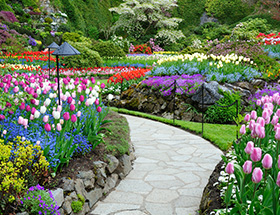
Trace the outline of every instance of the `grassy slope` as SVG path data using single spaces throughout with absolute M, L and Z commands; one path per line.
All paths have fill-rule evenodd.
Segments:
M 203 137 L 211 142 L 222 150 L 225 151 L 229 149 L 233 141 L 236 140 L 236 126 L 234 125 L 229 125 L 211 124 L 205 123 L 204 126 L 204 130 Z M 201 123 L 192 122 L 179 120 L 175 120 L 175 123 L 173 124 L 173 120 L 167 119 L 160 117 L 148 114 L 135 111 L 132 111 L 124 109 L 118 109 L 114 107 L 111 107 L 112 110 L 117 111 L 119 110 L 120 113 L 130 114 L 131 115 L 138 116 L 154 120 L 159 121 L 164 123 L 174 125 L 183 129 L 186 130 L 194 132 L 197 134 L 201 134 L 202 128 Z

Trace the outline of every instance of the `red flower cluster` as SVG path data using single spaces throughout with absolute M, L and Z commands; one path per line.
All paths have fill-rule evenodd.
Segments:
M 137 69 L 130 71 L 118 73 L 108 79 L 107 83 L 111 84 L 112 83 L 116 84 L 118 83 L 122 83 L 125 78 L 127 81 L 132 80 L 136 80 L 140 78 L 146 76 L 144 75 L 152 69 L 146 69 L 140 68 L 142 69 Z
M 49 55 L 48 51 L 37 51 L 35 52 L 29 51 L 21 53 L 16 53 L 12 54 L 10 53 L 6 54 L 6 57 L 17 57 L 19 60 L 23 58 L 28 62 L 28 61 L 33 62 L 33 60 L 49 61 L 48 60 Z M 55 61 L 57 60 L 54 57 L 50 56 L 50 61 L 56 62 Z M 51 55 L 54 51 L 50 51 Z
M 271 33 L 266 35 L 266 34 L 262 33 L 258 33 L 260 34 L 255 38 L 263 40 L 258 44 L 271 45 L 275 45 L 280 44 L 280 32 L 277 34 Z
M 150 47 L 146 44 L 142 44 L 140 45 L 136 45 L 134 48 L 133 53 L 139 53 L 152 54 L 152 51 Z

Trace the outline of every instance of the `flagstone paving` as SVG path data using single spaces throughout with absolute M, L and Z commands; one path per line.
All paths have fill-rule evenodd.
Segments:
M 203 191 L 214 168 L 221 159 L 222 152 L 207 141 L 197 136 L 182 130 L 159 122 L 131 116 L 123 115 L 127 118 L 131 132 L 131 139 L 135 149 L 136 158 L 132 170 L 128 175 L 104 200 L 97 203 L 94 209 L 88 214 L 95 215 L 196 215 L 198 210 Z

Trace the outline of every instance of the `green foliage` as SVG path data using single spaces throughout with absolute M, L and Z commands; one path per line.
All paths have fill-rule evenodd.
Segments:
M 240 23 L 236 25 L 232 32 L 231 38 L 238 40 L 252 40 L 256 39 L 256 37 L 260 32 L 263 33 L 268 33 L 271 27 L 268 23 L 267 25 L 267 20 L 265 19 L 256 18 L 254 19 L 249 18 L 247 21 L 243 22 Z
M 66 66 L 67 67 L 81 68 L 85 68 L 92 67 L 101 66 L 102 62 L 102 59 L 98 53 L 99 52 L 94 51 L 89 47 L 92 45 L 87 42 L 73 42 L 69 41 L 69 43 L 81 53 L 80 55 L 70 56 L 65 57 L 62 61 Z
M 223 23 L 232 24 L 245 17 L 251 13 L 253 9 L 249 4 L 241 0 L 233 0 L 229 1 L 221 0 L 207 0 L 205 5 L 207 13 L 212 15 L 216 18 L 217 18 Z
M 88 32 L 87 33 L 88 37 L 96 40 L 99 38 L 99 32 L 97 28 L 98 27 L 93 26 L 92 28 L 92 26 L 88 28 Z
M 205 50 L 201 48 L 202 49 L 195 48 L 188 46 L 188 47 L 182 50 L 180 54 L 188 54 L 201 53 L 206 54 L 206 51 Z
M 11 7 L 7 5 L 5 0 L 0 0 L 0 11 L 13 11 Z
M 220 25 L 217 23 L 213 22 L 209 22 L 195 28 L 194 31 L 196 34 L 201 35 L 203 36 L 201 37 L 208 40 L 212 40 L 216 39 L 221 40 L 226 35 L 230 35 L 231 33 L 231 31 L 227 25 Z
M 76 42 L 81 42 L 81 35 L 77 34 L 79 33 L 73 32 L 65 32 L 62 37 L 63 42 L 64 41 L 71 42 L 69 41 Z
M 30 6 L 34 8 L 37 8 L 39 6 L 37 4 L 40 2 L 37 0 L 22 0 L 22 4 L 26 7 L 30 7 Z
M 53 19 L 49 17 L 47 17 L 43 20 L 47 23 L 50 24 L 53 22 Z
M 85 198 L 80 194 L 77 194 L 78 199 L 83 203 L 83 206 L 85 202 Z
M 12 5 L 14 11 L 16 15 L 23 16 L 25 12 L 23 10 L 21 5 L 17 3 L 16 3 Z
M 106 42 L 101 41 L 93 45 L 92 49 L 95 51 L 97 51 L 101 57 L 124 57 L 126 56 L 123 50 L 118 46 L 114 45 L 115 44 L 109 41 L 104 41 Z
M 44 156 L 40 146 L 36 145 L 34 146 L 28 141 L 22 141 L 21 137 L 14 138 L 14 142 L 10 142 L 6 143 L 3 139 L 0 139 L 0 152 L 1 150 L 0 158 L 0 207 L 1 205 L 0 211 L 5 209 L 8 205 L 8 203 L 14 202 L 19 194 L 26 190 L 26 186 L 33 185 L 39 182 L 45 183 L 45 177 L 48 176 L 48 168 L 49 164 Z
M 234 120 L 236 116 L 236 104 L 233 104 L 235 105 L 226 108 L 220 107 L 216 105 L 213 105 L 208 108 L 205 114 L 206 114 L 206 120 L 211 123 L 232 123 Z M 223 98 L 220 99 L 217 103 L 218 105 L 223 106 L 227 106 L 233 103 L 237 100 L 239 105 L 238 109 L 239 113 L 241 109 L 240 101 L 241 99 L 239 92 L 231 93 L 233 92 L 228 92 L 224 91 L 223 94 Z
M 52 29 L 50 25 L 51 24 L 47 24 L 46 26 L 45 24 L 44 31 L 46 32 L 50 32 Z
M 72 200 L 71 207 L 74 213 L 77 213 L 81 211 L 83 207 L 83 203 L 80 201 L 73 201 Z
M 166 51 L 173 51 L 177 52 L 181 51 L 184 47 L 184 44 L 180 43 L 170 43 L 172 44 L 168 44 L 164 46 L 163 45 L 163 49 Z

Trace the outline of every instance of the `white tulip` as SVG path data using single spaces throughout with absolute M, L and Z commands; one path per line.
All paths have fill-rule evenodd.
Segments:
M 40 111 L 43 115 L 45 113 L 47 109 L 46 108 L 45 106 L 41 106 L 40 109 Z
M 39 118 L 40 114 L 40 113 L 37 109 L 34 114 L 34 118 Z

